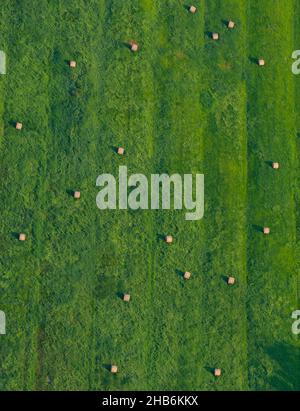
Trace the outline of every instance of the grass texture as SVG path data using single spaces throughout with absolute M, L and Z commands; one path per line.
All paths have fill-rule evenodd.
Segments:
M 2 0 L 0 14 L 1 30 L 0 47 L 7 55 L 7 75 L 0 75 L 0 213 L 0 309 L 6 313 L 8 334 L 0 336 L 0 390 L 300 390 L 299 338 L 291 333 L 291 313 L 299 308 L 299 188 L 300 78 L 291 73 L 292 51 L 298 49 L 300 8 L 296 0 L 194 0 L 199 12 L 190 14 L 185 0 Z M 96 206 L 96 177 L 102 173 L 118 173 L 119 165 L 126 165 L 130 173 L 203 173 L 205 177 L 205 215 L 201 221 L 184 221 L 184 211 L 133 210 L 100 211 Z M 139 53 L 131 53 L 126 44 L 133 39 L 139 43 Z M 237 278 L 236 286 L 228 287 L 225 280 L 229 274 Z M 165 234 L 172 234 L 175 242 L 168 247 L 162 239 Z M 123 291 L 131 294 L 130 304 L 124 303 L 119 296 Z M 217 380 L 211 372 L 214 367 L 222 367 L 222 376 Z M 120 367 L 117 376 L 108 371 L 112 362 Z M 192 271 L 192 280 L 184 282 L 181 272 Z M 75 201 L 71 194 L 73 190 L 81 190 L 81 200 Z M 124 157 L 115 155 L 117 146 L 125 146 Z M 227 19 L 235 20 L 235 30 L 227 30 Z M 21 231 L 28 235 L 25 243 L 16 240 Z M 213 42 L 210 34 L 215 31 L 221 35 L 219 41 Z M 282 167 L 277 172 L 269 165 L 277 160 Z M 260 230 L 269 225 L 272 233 L 265 237 Z M 15 121 L 23 122 L 23 131 L 14 130 Z M 71 70 L 67 61 L 75 59 L 78 68 Z M 257 65 L 258 57 L 266 60 L 265 68 Z

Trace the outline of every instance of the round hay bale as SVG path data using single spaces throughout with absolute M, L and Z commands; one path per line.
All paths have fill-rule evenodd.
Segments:
M 166 243 L 171 244 L 173 241 L 173 237 L 171 235 L 167 235 L 165 238 Z
M 193 14 L 195 14 L 197 12 L 197 8 L 195 6 L 191 5 L 189 8 L 189 12 Z
M 215 368 L 214 371 L 214 376 L 216 377 L 220 377 L 222 373 L 221 369 L 219 368 Z
M 123 297 L 123 301 L 128 302 L 130 301 L 130 294 L 124 294 Z
M 130 43 L 131 49 L 132 52 L 137 52 L 139 48 L 138 44 L 134 41 L 133 41 Z
M 185 280 L 189 280 L 191 276 L 191 273 L 187 271 L 186 271 L 183 276 Z

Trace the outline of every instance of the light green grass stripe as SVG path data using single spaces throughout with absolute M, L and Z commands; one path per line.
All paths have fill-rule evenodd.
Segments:
M 204 326 L 206 337 L 202 349 L 205 365 L 203 389 L 212 390 L 237 389 L 235 390 L 247 389 L 247 355 L 245 301 L 247 279 L 245 248 L 246 244 L 245 227 L 246 191 L 246 120 L 245 113 L 247 96 L 244 78 L 245 50 L 245 13 L 244 2 L 236 1 L 215 1 L 205 3 L 205 80 L 201 94 L 201 99 L 205 112 L 205 159 L 206 191 L 205 238 L 206 252 L 203 259 L 204 289 L 205 298 L 203 306 Z M 223 371 L 223 378 L 216 380 L 212 375 L 213 367 L 220 367 Z M 236 277 L 237 285 L 231 288 L 225 283 L 229 275 Z M 225 24 L 230 18 L 236 22 L 236 28 L 230 32 Z M 211 38 L 211 32 L 218 32 L 221 38 L 215 43 Z
M 203 337 L 201 327 L 202 314 L 201 307 L 203 278 L 201 269 L 202 237 L 201 221 L 192 222 L 184 220 L 184 213 L 158 211 L 155 215 L 154 225 L 157 236 L 154 246 L 156 266 L 153 288 L 153 315 L 152 350 L 149 359 L 149 389 L 195 389 L 201 386 L 201 346 Z M 184 1 L 171 1 L 163 2 L 156 1 L 157 19 L 152 42 L 155 85 L 155 157 L 153 162 L 156 172 L 177 173 L 203 173 L 202 150 L 203 143 L 202 116 L 199 101 L 199 91 L 201 87 L 202 75 L 203 11 L 194 16 L 188 13 Z M 174 236 L 174 244 L 169 248 L 163 241 L 163 236 L 169 233 Z M 192 279 L 186 284 L 181 277 L 185 270 L 192 271 Z
M 295 101 L 296 123 L 296 127 L 295 142 L 298 156 L 297 157 L 298 160 L 297 181 L 296 187 L 299 187 L 300 175 L 300 161 L 299 157 L 300 141 L 299 139 L 300 135 L 300 116 L 299 118 L 300 105 L 298 96 L 300 96 L 300 79 L 299 75 L 294 77 L 295 91 Z M 294 0 L 294 36 L 293 51 L 300 49 L 300 43 L 299 39 L 300 27 L 298 21 L 300 14 L 300 6 L 298 2 Z M 297 217 L 297 252 L 299 249 L 299 235 L 300 213 L 298 207 L 300 200 L 300 190 L 296 190 L 296 195 Z M 300 271 L 298 265 L 298 289 L 297 302 L 299 307 L 300 291 Z

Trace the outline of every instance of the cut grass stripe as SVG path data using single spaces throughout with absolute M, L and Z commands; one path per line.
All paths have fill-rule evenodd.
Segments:
M 235 389 L 239 390 L 248 388 L 247 373 L 247 355 L 245 301 L 247 280 L 245 246 L 246 248 L 245 222 L 247 165 L 246 160 L 246 118 L 245 114 L 247 93 L 244 78 L 245 52 L 245 14 L 244 1 L 206 2 L 205 17 L 205 82 L 201 94 L 202 103 L 206 113 L 205 128 L 205 149 L 204 153 L 206 182 L 206 211 L 204 221 L 206 251 L 203 262 L 203 269 L 205 277 L 203 292 L 205 296 L 203 307 L 205 338 L 203 343 L 202 354 L 205 362 L 206 374 L 203 379 L 203 389 L 228 390 Z M 223 377 L 217 381 L 212 375 L 213 367 L 220 367 L 223 371 Z M 229 288 L 226 282 L 228 276 L 234 276 L 238 282 L 233 288 Z M 236 22 L 236 28 L 231 31 L 227 29 L 226 24 L 229 18 Z M 218 32 L 221 40 L 214 42 L 211 38 L 211 32 Z
M 248 239 L 248 272 L 249 284 L 247 296 L 248 300 L 248 318 L 249 376 L 250 388 L 259 390 L 274 389 L 296 389 L 292 356 L 293 351 L 290 316 L 295 304 L 297 281 L 295 258 L 296 247 L 294 188 L 296 173 L 295 161 L 296 157 L 294 137 L 295 131 L 294 98 L 293 80 L 289 63 L 290 51 L 293 46 L 293 1 L 273 2 L 265 0 L 254 5 L 249 3 L 248 16 L 248 38 L 250 62 L 259 57 L 265 58 L 267 66 L 261 69 L 255 63 L 251 64 L 247 72 L 248 106 L 248 177 L 249 222 Z M 282 166 L 278 173 L 270 168 L 270 161 L 279 161 Z M 271 234 L 266 238 L 259 229 L 265 225 L 271 226 Z M 284 376 L 288 368 L 291 372 L 290 379 Z
M 1 365 L 2 369 L 1 388 L 30 390 L 36 388 L 36 370 L 38 366 L 37 340 L 40 317 L 40 302 L 39 298 L 41 269 L 40 262 L 43 247 L 42 228 L 45 217 L 43 211 L 46 157 L 48 132 L 45 128 L 47 121 L 47 96 L 48 78 L 44 69 L 51 46 L 51 33 L 49 29 L 41 36 L 44 20 L 38 13 L 28 13 L 29 9 L 24 3 L 15 12 L 13 3 L 10 8 L 6 5 L 3 19 L 6 25 L 8 41 L 6 50 L 10 57 L 11 70 L 6 75 L 5 99 L 4 106 L 5 138 L 1 154 L 1 166 L 2 170 L 1 189 L 3 195 L 1 205 L 2 222 L 1 227 L 3 256 L 1 274 L 4 291 L 1 296 L 1 301 L 5 306 L 8 321 L 7 332 L 1 350 Z M 36 24 L 35 36 L 42 38 L 38 48 L 29 46 L 28 39 L 31 35 L 31 23 Z M 27 239 L 26 243 L 18 243 L 17 237 L 19 232 L 26 232 Z M 15 121 L 21 121 L 25 124 L 22 131 L 18 132 L 14 129 Z M 51 12 L 46 22 L 51 25 Z M 17 41 L 18 48 L 13 47 Z
M 203 338 L 201 326 L 202 316 L 201 307 L 203 275 L 201 268 L 202 238 L 201 221 L 185 221 L 183 212 L 174 212 L 167 213 L 159 211 L 155 215 L 154 225 L 157 236 L 155 244 L 156 270 L 154 274 L 153 309 L 152 351 L 149 363 L 151 372 L 148 385 L 152 389 L 195 389 L 201 387 L 201 354 L 200 349 Z M 182 1 L 156 2 L 157 10 L 156 35 L 153 39 L 153 62 L 155 81 L 155 157 L 152 165 L 158 173 L 203 173 L 203 140 L 202 115 L 199 100 L 199 91 L 201 87 L 202 75 L 201 71 L 203 35 L 203 13 L 193 16 L 188 13 Z M 174 243 L 169 247 L 163 242 L 163 237 L 170 232 L 174 237 Z M 185 283 L 181 276 L 185 270 L 193 272 L 191 280 Z

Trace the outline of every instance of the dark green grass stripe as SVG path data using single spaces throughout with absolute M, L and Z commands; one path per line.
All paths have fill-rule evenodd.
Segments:
M 41 209 L 45 198 L 44 191 L 47 139 L 47 96 L 48 78 L 45 69 L 47 65 L 51 43 L 51 29 L 41 36 L 45 22 L 51 26 L 51 13 L 42 17 L 36 12 L 29 13 L 28 5 L 23 4 L 16 8 L 16 1 L 10 7 L 6 7 L 3 20 L 9 28 L 7 51 L 9 58 L 9 70 L 6 77 L 5 110 L 4 117 L 5 129 L 3 150 L 1 154 L 1 168 L 6 171 L 2 173 L 1 188 L 3 195 L 1 205 L 2 225 L 1 229 L 2 241 L 2 262 L 1 273 L 3 289 L 1 297 L 7 316 L 7 334 L 3 340 L 1 366 L 2 368 L 1 389 L 34 389 L 36 385 L 36 375 L 38 367 L 38 356 L 37 345 L 40 305 L 39 297 L 41 268 L 40 261 L 43 245 L 41 233 L 45 216 Z M 17 236 L 18 232 L 25 232 L 29 239 L 24 243 L 18 243 Z M 20 133 L 14 129 L 14 121 L 22 121 L 25 127 Z M 38 22 L 35 34 L 31 33 L 32 24 Z M 31 43 L 39 38 L 43 39 L 31 48 Z
M 299 75 L 295 76 L 294 77 L 295 107 L 296 119 L 296 132 L 294 135 L 297 157 L 297 174 L 295 191 L 296 213 L 297 218 L 296 237 L 297 244 L 295 252 L 296 258 L 296 270 L 298 275 L 297 280 L 298 285 L 297 288 L 297 293 L 294 310 L 299 310 L 300 304 L 300 263 L 299 259 L 300 231 L 300 216 L 299 212 L 300 196 L 300 159 L 299 155 L 300 151 L 300 142 L 299 138 L 300 122 L 300 106 L 299 102 L 300 92 L 300 78 Z M 293 347 L 288 350 L 287 351 L 290 357 L 289 368 L 286 372 L 284 369 L 281 370 L 283 377 L 287 378 L 291 371 L 293 374 L 294 386 L 299 392 L 300 386 L 300 368 L 295 369 L 294 364 L 300 364 L 300 344 L 299 335 L 294 335 Z M 294 0 L 293 4 L 294 12 L 294 35 L 293 50 L 300 50 L 300 43 L 299 39 L 300 29 L 299 23 L 300 13 L 300 6 L 298 2 Z
M 48 174 L 47 187 L 49 194 L 47 209 L 48 220 L 45 229 L 47 244 L 43 261 L 43 295 L 44 307 L 42 323 L 42 338 L 40 346 L 43 360 L 39 385 L 44 389 L 74 390 L 79 389 L 89 389 L 94 386 L 96 354 L 94 341 L 95 329 L 95 291 L 97 284 L 99 251 L 96 247 L 96 214 L 94 184 L 97 167 L 95 156 L 99 129 L 97 113 L 98 61 L 93 58 L 99 51 L 99 37 L 102 31 L 101 18 L 97 2 L 91 2 L 87 7 L 85 2 L 77 2 L 76 6 L 60 2 L 54 12 L 57 16 L 53 51 L 50 64 L 51 70 L 51 111 L 49 125 L 51 132 L 51 148 L 48 159 Z M 79 201 L 74 201 L 72 194 L 75 189 L 81 191 L 82 197 Z M 73 71 L 67 66 L 70 59 L 77 60 L 77 68 Z M 51 385 L 47 385 L 47 377 L 50 377 Z
M 97 212 L 98 236 L 97 241 L 101 250 L 100 271 L 96 310 L 98 365 L 97 387 L 103 389 L 147 389 L 149 340 L 152 324 L 152 303 L 151 298 L 153 253 L 151 247 L 155 237 L 152 227 L 152 212 L 113 211 Z M 117 176 L 119 165 L 127 165 L 129 174 L 138 172 L 149 176 L 152 168 L 153 145 L 152 141 L 153 127 L 153 79 L 151 63 L 151 31 L 152 17 L 146 15 L 143 2 L 120 3 L 116 2 L 106 2 L 104 26 L 102 44 L 103 52 L 100 65 L 102 78 L 101 85 L 102 93 L 99 97 L 100 113 L 100 127 L 99 146 L 104 148 L 97 153 L 98 165 L 98 172 L 110 172 Z M 137 54 L 132 54 L 125 43 L 134 39 L 139 43 L 140 49 Z M 119 375 L 111 376 L 106 367 L 113 362 L 119 366 Z M 121 300 L 120 295 L 125 292 L 131 293 L 131 301 L 128 305 Z M 125 147 L 125 157 L 116 156 L 114 148 L 119 146 Z
M 0 129 L 0 149 L 2 148 L 2 144 L 4 139 L 4 114 L 5 88 L 6 80 L 7 76 L 5 75 L 0 74 Z M 5 53 L 7 52 L 7 41 L 8 31 L 9 29 L 8 24 L 3 23 L 1 31 L 0 50 Z M 0 17 L 1 21 L 5 21 L 7 11 L 8 11 L 9 7 L 10 6 L 6 5 L 1 8 L 0 13 Z
M 248 296 L 248 324 L 249 374 L 250 388 L 259 390 L 274 389 L 296 389 L 295 371 L 292 365 L 293 340 L 290 316 L 296 301 L 297 275 L 295 260 L 296 244 L 296 221 L 294 197 L 296 176 L 295 127 L 294 100 L 294 85 L 290 67 L 290 51 L 293 46 L 293 1 L 277 2 L 266 0 L 253 4 L 249 2 L 248 21 L 249 65 L 247 73 L 248 107 L 248 193 L 249 207 L 248 220 L 249 224 L 248 235 L 248 273 L 249 279 Z M 269 161 L 279 161 L 282 165 L 278 173 L 270 167 Z M 265 58 L 267 65 L 260 69 L 255 62 L 258 57 Z M 270 226 L 271 230 L 270 236 L 264 236 L 260 229 L 265 225 Z M 290 368 L 290 377 L 285 376 L 287 368 Z

